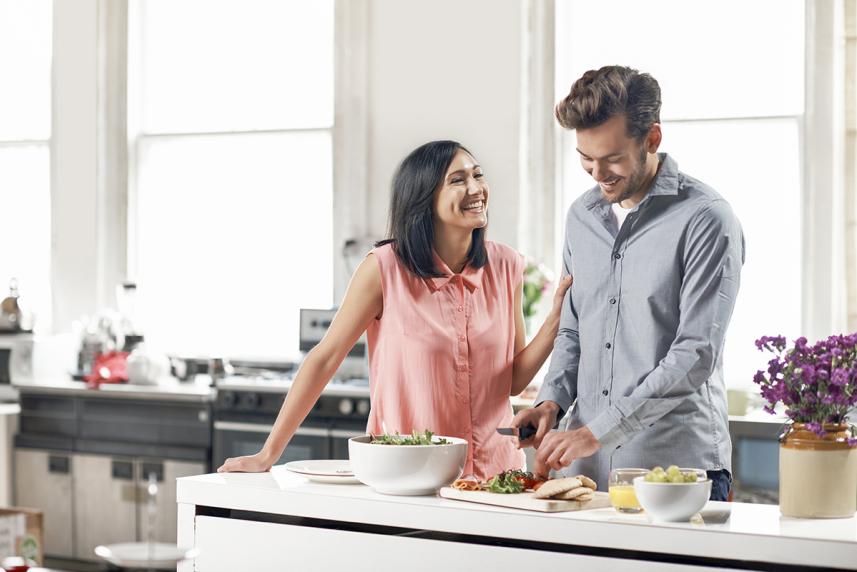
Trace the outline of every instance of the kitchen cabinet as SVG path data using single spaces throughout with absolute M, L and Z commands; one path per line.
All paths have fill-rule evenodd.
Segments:
M 168 460 L 160 461 L 155 460 L 137 459 L 137 473 L 138 478 L 137 495 L 137 522 L 138 540 L 143 541 L 147 540 L 147 530 L 149 518 L 148 509 L 148 474 L 153 471 L 158 477 L 158 492 L 156 498 L 156 515 L 154 540 L 167 543 L 176 543 L 177 525 L 176 478 L 191 476 L 205 473 L 207 469 L 206 463 Z
M 73 474 L 75 541 L 74 557 L 82 559 L 94 559 L 94 548 L 99 545 L 133 541 L 137 539 L 136 522 L 137 496 L 134 474 L 134 459 L 128 458 L 75 453 L 73 457 Z
M 21 424 L 15 439 L 15 465 L 16 503 L 44 510 L 45 554 L 56 557 L 95 561 L 94 549 L 97 545 L 146 540 L 148 521 L 146 481 L 150 472 L 157 476 L 159 490 L 156 498 L 155 541 L 176 543 L 176 478 L 204 473 L 209 469 L 211 438 L 210 400 L 207 393 L 168 394 L 162 391 L 89 391 L 84 385 L 64 384 L 60 387 L 21 387 Z
M 207 467 L 202 463 L 82 454 L 75 454 L 73 458 L 74 474 L 74 517 L 76 533 L 74 557 L 81 559 L 94 559 L 93 552 L 96 545 L 147 540 L 147 529 L 149 521 L 148 502 L 148 473 L 154 473 L 159 481 L 155 507 L 154 536 L 157 542 L 176 543 L 176 527 L 175 478 L 204 473 Z
M 43 512 L 44 552 L 51 555 L 66 556 L 73 556 L 73 498 L 71 464 L 71 455 L 67 452 L 58 452 L 39 450 L 16 449 L 15 454 L 15 481 L 16 505 L 39 509 Z

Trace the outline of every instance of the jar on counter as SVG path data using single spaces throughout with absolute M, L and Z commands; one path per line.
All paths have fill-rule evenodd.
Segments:
M 807 429 L 805 423 L 792 423 L 780 438 L 779 470 L 780 474 L 779 499 L 781 512 L 784 516 L 808 518 L 851 518 L 857 511 L 857 446 L 849 445 L 850 428 L 847 423 L 823 425 L 826 434 L 822 437 Z

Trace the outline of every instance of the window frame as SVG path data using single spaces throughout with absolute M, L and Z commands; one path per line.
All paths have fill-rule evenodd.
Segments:
M 802 219 L 801 224 L 802 268 L 799 274 L 801 281 L 801 329 L 808 338 L 815 339 L 843 331 L 847 325 L 846 298 L 846 280 L 854 280 L 855 268 L 846 265 L 845 244 L 846 201 L 843 183 L 845 118 L 843 79 L 844 74 L 843 7 L 841 3 L 822 0 L 805 0 L 805 106 L 803 115 L 702 119 L 685 118 L 670 120 L 663 123 L 766 119 L 797 119 L 799 127 Z M 522 183 L 522 204 L 537 205 L 542 210 L 526 215 L 548 223 L 552 240 L 546 239 L 544 230 L 535 225 L 521 224 L 520 243 L 528 245 L 535 255 L 558 270 L 562 268 L 561 251 L 566 213 L 563 209 L 563 131 L 553 118 L 554 101 L 547 101 L 546 93 L 553 97 L 555 81 L 555 24 L 556 0 L 542 3 L 531 3 L 525 11 L 528 54 L 541 54 L 540 59 L 525 58 L 529 63 L 524 78 L 530 80 L 523 88 L 528 105 L 528 122 L 523 130 L 524 148 L 521 155 L 528 173 Z M 736 380 L 727 380 L 729 386 Z

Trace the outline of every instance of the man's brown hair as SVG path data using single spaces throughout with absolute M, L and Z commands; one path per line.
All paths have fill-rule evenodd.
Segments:
M 569 95 L 559 102 L 555 109 L 555 116 L 562 127 L 569 129 L 585 129 L 595 127 L 604 123 L 616 115 L 625 115 L 628 136 L 641 141 L 645 138 L 653 124 L 660 122 L 659 116 L 661 104 L 660 88 L 658 82 L 650 75 L 625 66 L 606 66 L 596 70 L 587 71 L 572 86 Z

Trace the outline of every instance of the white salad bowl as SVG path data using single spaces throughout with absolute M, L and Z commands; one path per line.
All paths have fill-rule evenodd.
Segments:
M 633 478 L 634 492 L 641 506 L 651 517 L 655 522 L 687 522 L 705 506 L 710 496 L 712 483 L 710 479 L 701 479 L 695 482 L 678 483 L 660 482 L 646 482 L 644 476 Z
M 446 439 L 447 444 L 418 445 L 394 445 L 370 443 L 371 437 L 367 435 L 349 439 L 349 457 L 352 470 L 356 478 L 379 493 L 393 495 L 426 495 L 435 494 L 439 488 L 451 483 L 462 474 L 466 460 L 468 442 L 464 439 L 451 437 L 434 436 L 433 440 Z

